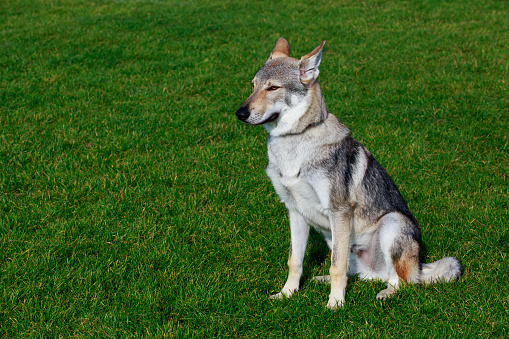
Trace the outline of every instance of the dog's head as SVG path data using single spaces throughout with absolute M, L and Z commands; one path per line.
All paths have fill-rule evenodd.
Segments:
M 300 60 L 290 57 L 289 52 L 289 44 L 282 36 L 277 42 L 264 66 L 257 72 L 252 82 L 253 86 L 252 94 L 248 98 L 235 113 L 239 120 L 250 125 L 266 124 L 279 121 L 289 111 L 299 105 L 301 105 L 309 90 L 315 82 L 319 73 L 318 67 L 321 61 L 322 51 L 325 41 L 311 52 L 303 56 Z

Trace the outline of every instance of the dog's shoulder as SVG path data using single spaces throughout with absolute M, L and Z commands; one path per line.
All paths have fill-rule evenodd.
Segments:
M 340 143 L 351 135 L 350 130 L 347 126 L 340 122 L 338 118 L 334 115 L 329 113 L 326 120 L 323 122 L 324 128 L 320 133 L 323 144 Z

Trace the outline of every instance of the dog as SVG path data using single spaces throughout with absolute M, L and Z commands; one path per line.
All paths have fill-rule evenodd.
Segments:
M 291 238 L 288 263 L 289 271 L 287 281 L 280 292 L 271 296 L 274 300 L 289 297 L 298 290 L 303 270 L 303 261 L 307 244 L 310 226 L 322 234 L 331 251 L 330 275 L 315 277 L 316 281 L 330 283 L 331 287 L 327 308 L 332 309 L 343 306 L 348 275 L 358 275 L 362 279 L 377 279 L 387 283 L 387 288 L 378 293 L 376 297 L 380 301 L 395 293 L 401 282 L 414 283 L 451 282 L 461 276 L 461 265 L 456 258 L 446 257 L 433 263 L 421 263 L 419 258 L 421 249 L 421 232 L 417 222 L 392 179 L 366 148 L 351 136 L 349 129 L 327 110 L 321 90 L 317 80 L 325 40 L 315 49 L 298 60 L 290 56 L 288 42 L 283 38 L 279 38 L 264 66 L 257 72 L 252 82 L 253 86 L 252 93 L 235 113 L 238 119 L 247 125 L 263 125 L 268 133 L 268 162 L 266 170 L 278 195 L 288 210 Z

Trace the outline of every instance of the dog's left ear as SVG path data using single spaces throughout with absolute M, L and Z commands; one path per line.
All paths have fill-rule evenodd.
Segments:
M 299 65 L 300 71 L 300 79 L 302 83 L 307 85 L 313 81 L 318 77 L 319 73 L 318 68 L 320 64 L 322 55 L 322 51 L 325 41 L 321 41 L 323 42 L 311 52 L 301 57 Z

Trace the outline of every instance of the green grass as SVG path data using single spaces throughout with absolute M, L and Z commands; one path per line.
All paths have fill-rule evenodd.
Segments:
M 41 1 L 3 0 L 0 4 L 0 338 L 212 337 L 311 338 L 366 337 L 509 337 L 509 202 L 508 193 L 509 155 L 509 5 L 504 1 L 365 1 L 347 0 L 324 2 L 274 1 Z M 293 55 L 300 58 L 326 39 L 320 78 L 328 109 L 342 120 L 385 167 L 396 182 L 422 227 L 426 261 L 454 255 L 463 263 L 465 273 L 457 283 L 404 287 L 396 296 L 382 303 L 374 300 L 383 283 L 349 279 L 345 308 L 335 312 L 325 311 L 329 287 L 310 282 L 310 276 L 327 273 L 329 260 L 322 241 L 314 233 L 309 244 L 302 290 L 291 299 L 278 302 L 267 299 L 284 285 L 289 237 L 286 214 L 264 172 L 266 131 L 238 123 L 233 113 L 249 94 L 252 75 L 263 65 L 279 35 L 289 39 Z

